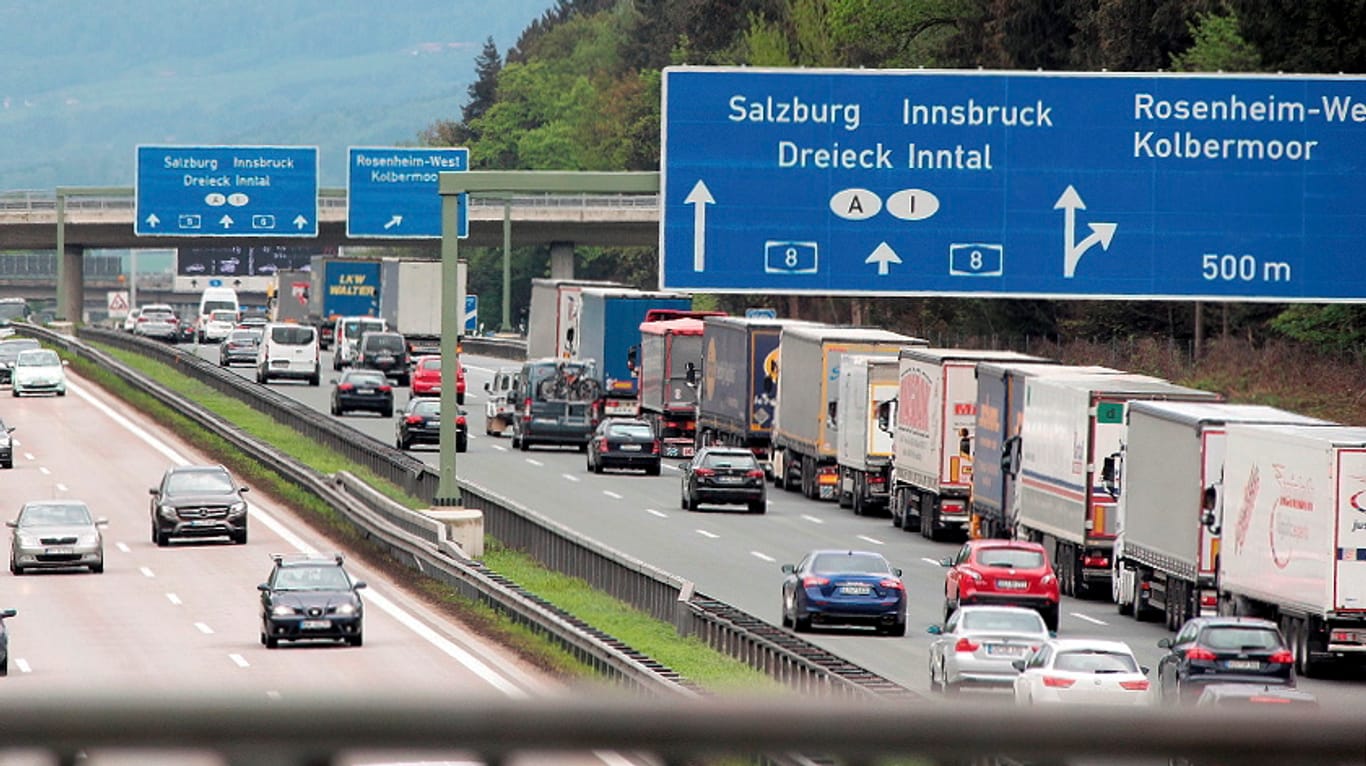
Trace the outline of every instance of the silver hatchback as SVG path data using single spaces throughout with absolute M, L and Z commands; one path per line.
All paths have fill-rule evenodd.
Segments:
M 942 629 L 937 625 L 931 625 L 927 632 L 938 637 L 930 646 L 929 671 L 931 689 L 951 694 L 967 686 L 990 687 L 1011 690 L 1019 670 L 1013 665 L 1014 661 L 1024 659 L 1052 636 L 1038 611 L 1020 607 L 988 606 L 963 606 L 954 612 Z
M 73 500 L 30 501 L 22 507 L 16 520 L 6 523 L 13 530 L 10 569 L 13 574 L 22 576 L 28 569 L 49 568 L 87 568 L 93 573 L 102 573 L 104 569 L 104 553 L 101 527 L 108 523 L 106 519 L 95 519 L 85 503 Z

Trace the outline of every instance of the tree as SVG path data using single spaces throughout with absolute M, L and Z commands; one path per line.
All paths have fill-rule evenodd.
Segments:
M 1185 72 L 1213 72 L 1217 71 L 1238 72 L 1259 71 L 1261 67 L 1257 50 L 1240 35 L 1236 15 L 1231 11 L 1224 15 L 1206 13 L 1198 15 L 1198 21 L 1189 25 L 1194 42 L 1188 49 L 1171 57 L 1172 69 Z

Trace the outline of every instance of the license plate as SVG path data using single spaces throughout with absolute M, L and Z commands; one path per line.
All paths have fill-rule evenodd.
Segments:
M 998 588 L 1013 590 L 1021 590 L 1027 588 L 1027 582 L 1018 580 L 997 580 L 996 583 Z
M 188 522 L 187 526 L 193 528 L 198 528 L 214 526 L 215 522 L 207 520 L 196 520 Z
M 392 363 L 394 360 L 394 356 L 385 354 L 376 357 L 376 361 L 384 363 Z
M 303 620 L 300 627 L 305 630 L 313 630 L 328 629 L 332 627 L 332 624 L 330 620 Z
M 867 595 L 871 593 L 871 589 L 870 586 L 862 585 L 844 585 L 840 589 L 842 593 L 848 595 Z
M 623 451 L 636 452 L 641 451 L 642 447 L 638 444 L 624 444 L 619 448 Z
M 989 645 L 987 647 L 987 654 L 995 656 L 1019 656 L 1023 654 L 1023 647 L 1007 645 Z
M 73 555 L 74 553 L 73 549 L 68 547 L 59 547 L 55 548 L 49 548 L 45 550 L 48 555 L 57 555 L 66 556 Z
M 1231 670 L 1261 670 L 1261 662 L 1254 660 L 1229 660 L 1226 664 L 1227 668 Z
M 742 481 L 741 477 L 733 476 L 717 476 L 717 483 L 732 484 L 736 484 Z
M 375 393 L 375 389 L 371 388 L 363 388 L 358 390 L 358 393 L 364 395 L 371 395 Z

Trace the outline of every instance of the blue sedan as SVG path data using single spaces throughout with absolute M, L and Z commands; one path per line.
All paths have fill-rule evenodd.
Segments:
M 832 550 L 817 550 L 809 553 L 796 565 L 782 565 L 786 576 L 782 588 L 782 624 L 799 632 L 809 630 L 813 624 L 834 625 L 872 625 L 880 633 L 896 636 L 905 636 L 907 609 L 906 593 L 899 568 L 893 568 L 882 555 L 872 552 Z

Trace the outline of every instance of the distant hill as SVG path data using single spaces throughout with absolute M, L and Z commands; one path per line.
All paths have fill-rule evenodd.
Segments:
M 424 127 L 439 119 L 458 118 L 474 73 L 474 59 L 490 35 L 502 54 L 552 0 L 502 0 L 494 4 L 469 0 L 334 0 L 326 3 L 279 0 L 68 0 L 58 3 L 0 0 L 0 191 L 82 185 L 132 186 L 138 143 L 318 145 L 323 186 L 345 186 L 346 146 L 413 144 Z

